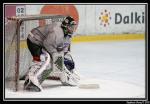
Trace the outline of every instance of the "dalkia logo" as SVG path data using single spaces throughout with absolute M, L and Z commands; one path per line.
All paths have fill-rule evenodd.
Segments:
M 145 15 L 143 11 L 140 15 L 139 11 L 138 13 L 136 12 L 132 12 L 128 15 L 123 16 L 121 13 L 115 13 L 115 24 L 121 24 L 119 23 L 130 24 L 139 24 L 144 23 Z
M 115 23 L 113 24 L 144 24 L 145 22 L 145 13 L 143 12 L 130 12 L 126 15 L 122 14 L 124 13 L 118 13 L 120 12 L 112 14 L 112 12 L 110 16 L 110 13 L 111 12 L 109 12 L 105 9 L 104 11 L 100 13 L 99 19 L 100 21 L 100 25 L 103 25 L 105 27 L 109 25 L 110 25 L 110 21 L 113 22 Z M 115 18 L 111 18 L 112 15 L 115 15 L 113 17 Z
M 109 12 L 105 9 L 104 11 L 100 13 L 99 21 L 100 20 L 101 21 L 100 25 L 103 25 L 105 27 L 109 25 L 110 25 L 111 15 L 110 17 L 110 12 Z

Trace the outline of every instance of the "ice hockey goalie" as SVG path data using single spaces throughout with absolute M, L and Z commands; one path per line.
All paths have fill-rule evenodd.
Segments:
M 28 36 L 27 41 L 27 45 L 30 52 L 33 58 L 32 64 L 29 68 L 28 72 L 26 76 L 24 84 L 24 88 L 25 90 L 34 91 L 38 92 L 42 90 L 42 86 L 41 85 L 44 80 L 55 70 L 59 70 L 60 71 L 60 75 L 59 75 L 61 83 L 66 86 L 66 85 L 71 86 L 77 86 L 80 79 L 75 70 L 75 64 L 70 54 L 69 53 L 69 49 L 71 42 L 72 34 L 74 33 L 76 26 L 77 25 L 75 21 L 71 16 L 67 16 L 61 24 L 62 25 L 57 25 L 56 23 L 50 24 L 44 26 L 40 26 L 33 29 L 31 31 Z

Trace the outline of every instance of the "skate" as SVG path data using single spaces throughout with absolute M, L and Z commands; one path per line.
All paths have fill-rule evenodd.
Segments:
M 24 90 L 35 92 L 40 92 L 41 90 L 38 86 L 34 85 L 31 80 L 27 79 L 24 84 Z

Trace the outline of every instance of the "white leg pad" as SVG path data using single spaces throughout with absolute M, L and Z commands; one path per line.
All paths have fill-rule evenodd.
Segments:
M 42 50 L 45 56 L 45 61 L 43 62 L 35 62 L 34 65 L 31 66 L 31 70 L 30 68 L 28 75 L 30 81 L 31 80 L 33 84 L 34 84 L 40 88 L 42 90 L 41 84 L 38 78 L 38 76 L 39 76 L 46 70 L 50 63 L 50 56 L 46 51 Z

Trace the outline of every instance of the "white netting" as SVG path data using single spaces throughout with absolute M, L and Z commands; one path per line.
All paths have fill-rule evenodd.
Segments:
M 8 20 L 6 24 L 5 22 L 5 34 L 4 32 L 5 38 L 5 75 L 6 87 L 11 89 L 15 89 L 16 85 L 15 87 L 16 82 L 15 77 L 17 73 L 15 71 L 16 65 L 19 64 L 19 78 L 20 78 L 24 77 L 32 61 L 32 57 L 27 47 L 26 40 L 27 37 L 30 30 L 38 26 L 39 26 L 39 20 L 28 20 L 28 17 L 25 17 L 26 21 L 22 22 L 21 27 L 20 25 L 20 44 L 19 63 L 16 64 L 17 58 L 17 35 L 19 34 L 16 34 L 17 28 L 17 20 Z M 48 24 L 52 23 L 52 21 L 48 19 L 47 21 L 45 18 L 46 24 Z M 57 71 L 55 75 L 53 71 L 52 77 L 53 76 L 59 76 L 58 72 L 57 74 Z M 24 31 L 21 30 L 22 28 L 23 26 Z M 33 15 L 33 18 L 35 19 Z M 59 23 L 61 22 L 56 22 Z
M 9 22 L 5 23 L 5 80 L 7 81 L 6 86 L 6 87 L 13 88 L 15 87 L 15 82 L 14 84 L 15 80 L 15 68 L 16 52 L 16 39 L 17 39 L 16 35 L 16 31 L 17 25 L 15 21 L 7 21 Z
M 5 23 L 5 75 L 6 87 L 10 88 L 11 89 L 15 90 L 15 82 L 16 84 L 15 78 L 16 74 L 17 74 L 15 70 L 18 63 L 16 63 L 17 59 L 17 33 L 16 35 L 17 27 L 17 22 L 15 21 L 7 21 L 9 22 Z M 20 50 L 19 67 L 19 76 L 20 78 L 24 76 L 24 75 L 27 71 L 27 68 L 30 64 L 31 60 L 31 56 L 29 52 L 26 47 L 25 40 L 20 41 L 21 44 L 20 45 Z

